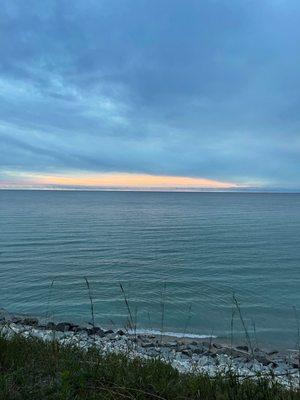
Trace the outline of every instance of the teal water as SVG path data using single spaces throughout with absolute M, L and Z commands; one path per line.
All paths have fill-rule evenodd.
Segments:
M 56 319 L 67 319 L 81 322 L 90 320 L 88 295 L 84 279 L 85 275 L 90 282 L 97 324 L 121 326 L 126 323 L 127 312 L 119 285 L 123 284 L 139 329 L 162 329 L 162 309 L 164 307 L 163 330 L 173 332 L 190 332 L 203 335 L 216 335 L 222 338 L 229 338 L 233 306 L 232 297 L 233 291 L 237 297 L 252 339 L 261 344 L 275 346 L 294 346 L 297 338 L 297 326 L 294 307 L 300 312 L 300 194 L 192 193 L 41 191 L 0 191 L 0 306 L 12 311 L 44 315 L 48 312 Z M 240 321 L 236 312 L 233 319 L 233 332 L 238 339 L 243 335 Z M 53 279 L 53 288 L 48 289 Z

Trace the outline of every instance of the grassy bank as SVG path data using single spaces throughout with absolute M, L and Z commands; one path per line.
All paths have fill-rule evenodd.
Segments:
M 276 400 L 283 399 L 300 400 L 300 393 L 285 390 L 271 381 L 260 380 L 256 383 L 249 380 L 238 382 L 237 378 L 233 376 L 219 377 L 212 379 L 205 376 L 181 374 L 171 367 L 158 360 L 141 361 L 136 359 L 131 361 L 127 356 L 116 355 L 102 356 L 94 349 L 87 352 L 73 347 L 64 347 L 54 342 L 45 343 L 36 339 L 27 339 L 17 336 L 9 340 L 0 336 L 0 399 L 11 400 L 26 399 L 30 400 L 55 399 L 66 399 L 70 400 L 81 399 L 167 399 L 174 400 L 178 399 L 225 400 L 233 399 L 250 400 Z

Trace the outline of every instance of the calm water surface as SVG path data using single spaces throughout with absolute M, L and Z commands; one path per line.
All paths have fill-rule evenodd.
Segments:
M 119 284 L 123 285 L 140 329 L 161 329 L 162 296 L 165 304 L 164 331 L 191 332 L 228 338 L 233 307 L 232 293 L 237 297 L 253 340 L 255 335 L 260 345 L 294 346 L 297 338 L 297 326 L 294 307 L 300 312 L 300 194 L 184 193 L 96 192 L 16 191 L 0 191 L 0 307 L 14 311 L 44 315 L 49 311 L 56 320 L 66 318 L 81 322 L 90 320 L 88 295 L 84 280 L 85 276 L 90 280 L 97 322 L 107 326 L 114 325 L 121 326 L 126 322 L 127 314 Z M 238 337 L 242 335 L 241 324 L 235 312 L 234 321 L 234 334 Z M 48 289 L 53 279 L 53 288 Z

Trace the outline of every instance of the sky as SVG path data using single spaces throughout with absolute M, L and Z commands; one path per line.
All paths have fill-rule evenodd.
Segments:
M 0 14 L 0 188 L 70 188 L 204 190 L 277 190 L 300 191 L 300 0 L 73 0 L 2 0 Z

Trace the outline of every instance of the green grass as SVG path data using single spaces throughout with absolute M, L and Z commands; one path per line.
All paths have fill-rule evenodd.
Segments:
M 127 356 L 117 355 L 102 356 L 94 349 L 86 352 L 73 347 L 64 347 L 55 342 L 45 343 L 36 339 L 26 339 L 17 336 L 10 340 L 0 336 L 0 399 L 9 400 L 26 399 L 30 400 L 59 399 L 73 400 L 80 399 L 115 399 L 161 399 L 175 400 L 179 399 L 224 400 L 234 399 L 245 400 L 259 400 L 300 399 L 300 393 L 285 390 L 276 384 L 262 379 L 256 383 L 245 379 L 241 384 L 235 376 L 218 377 L 214 379 L 199 375 L 181 374 L 170 366 L 158 360 L 152 360 L 142 361 L 137 359 L 131 360 Z

